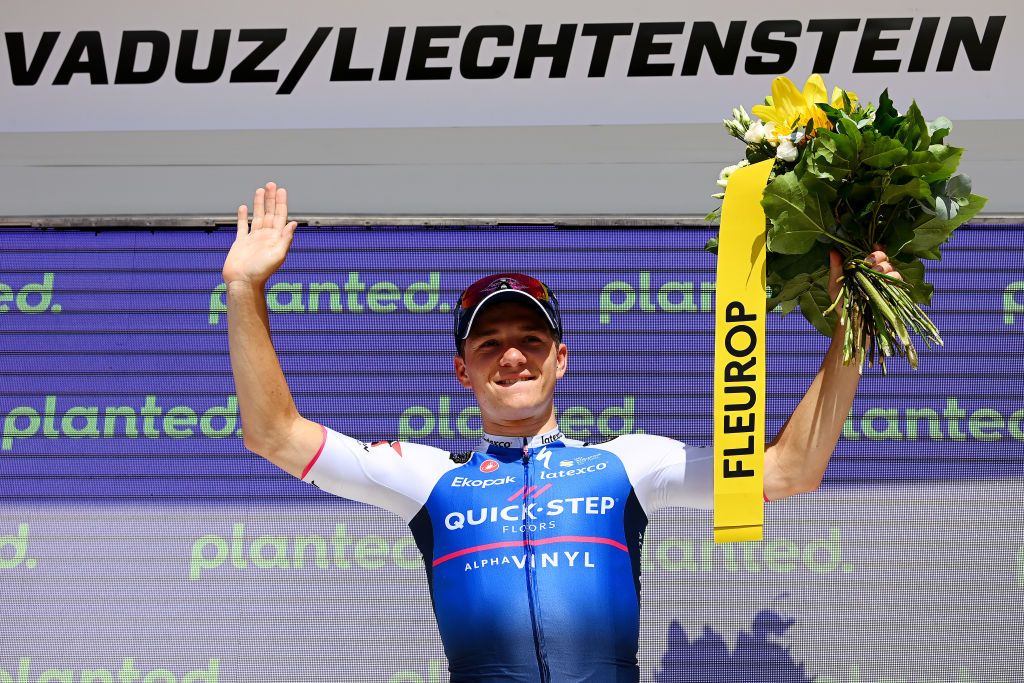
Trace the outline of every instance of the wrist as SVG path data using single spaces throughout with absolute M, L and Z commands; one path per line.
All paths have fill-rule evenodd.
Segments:
M 236 289 L 259 290 L 264 289 L 265 281 L 253 280 L 246 278 L 233 278 L 235 279 L 225 280 L 227 290 Z

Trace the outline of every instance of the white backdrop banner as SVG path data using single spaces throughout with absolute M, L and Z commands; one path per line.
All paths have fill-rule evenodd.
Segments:
M 510 4 L 439 0 L 428 3 L 318 0 L 262 4 L 233 0 L 142 3 L 126 0 L 73 3 L 62 0 L 17 1 L 5 10 L 0 47 L 0 132 L 404 127 L 696 123 L 720 121 L 735 105 L 754 105 L 776 75 L 787 74 L 800 84 L 812 71 L 872 102 L 888 86 L 900 110 L 914 97 L 926 113 L 958 119 L 1016 118 L 1024 100 L 1019 88 L 1009 88 L 1024 63 L 1024 8 L 1002 0 L 977 0 L 968 6 L 952 0 L 934 0 L 924 8 L 908 0 L 860 2 L 843 6 L 809 5 L 802 11 L 746 0 L 703 6 L 660 0 L 629 3 L 524 0 Z

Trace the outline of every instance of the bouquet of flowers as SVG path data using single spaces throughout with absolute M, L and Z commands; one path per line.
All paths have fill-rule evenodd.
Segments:
M 877 357 L 884 375 L 886 357 L 904 355 L 915 370 L 918 358 L 909 333 L 911 329 L 929 345 L 942 343 L 938 330 L 919 306 L 930 303 L 933 287 L 924 280 L 924 259 L 941 259 L 940 247 L 958 226 L 978 214 L 987 199 L 971 193 L 971 179 L 956 172 L 963 150 L 943 143 L 953 125 L 944 116 L 927 122 L 915 102 L 900 115 L 885 90 L 876 104 L 862 104 L 856 95 L 835 87 L 830 100 L 822 78 L 814 73 L 801 91 L 785 76 L 773 80 L 771 97 L 751 109 L 754 120 L 740 106 L 724 124 L 729 134 L 745 143 L 745 159 L 722 170 L 717 184 L 725 188 L 731 173 L 742 166 L 773 158 L 775 162 L 762 201 L 767 219 L 766 283 L 768 287 L 767 309 L 786 315 L 799 304 L 802 315 L 824 335 L 831 337 L 838 316 L 845 329 L 843 363 L 867 361 L 872 368 Z M 875 271 L 863 260 L 880 243 L 903 280 Z M 829 294 L 829 252 L 835 247 L 843 257 L 842 289 L 834 301 Z M 718 239 L 713 237 L 704 248 L 717 254 Z M 720 207 L 707 216 L 710 221 L 720 216 Z

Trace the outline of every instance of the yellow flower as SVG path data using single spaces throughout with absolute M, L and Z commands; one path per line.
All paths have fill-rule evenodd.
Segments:
M 806 81 L 803 92 L 799 91 L 793 82 L 785 76 L 776 77 L 772 84 L 772 96 L 766 99 L 767 104 L 753 106 L 751 112 L 765 122 L 775 124 L 769 136 L 774 140 L 788 136 L 795 131 L 802 131 L 812 119 L 815 128 L 832 127 L 824 111 L 817 106 L 818 103 L 828 103 L 827 92 L 823 79 L 819 74 L 812 74 Z M 838 109 L 844 109 L 843 91 L 837 87 L 833 91 L 830 105 Z M 856 94 L 847 92 L 852 103 L 856 102 Z

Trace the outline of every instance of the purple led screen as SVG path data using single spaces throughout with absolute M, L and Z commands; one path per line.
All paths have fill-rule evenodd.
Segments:
M 711 229 L 686 228 L 428 227 L 300 227 L 283 268 L 268 283 L 272 336 L 296 403 L 305 416 L 360 439 L 402 438 L 460 451 L 472 446 L 481 424 L 470 394 L 453 379 L 451 309 L 461 288 L 483 274 L 508 270 L 526 271 L 548 282 L 562 302 L 570 369 L 555 395 L 562 426 L 569 434 L 596 441 L 624 431 L 646 431 L 701 444 L 711 442 L 714 256 L 702 250 Z M 4 360 L 0 377 L 0 498 L 11 501 L 327 501 L 345 504 L 294 480 L 243 449 L 228 356 L 220 269 L 235 232 L 230 230 L 57 231 L 5 230 L 0 251 L 0 342 Z M 998 478 L 1024 475 L 1024 357 L 1024 229 L 1020 226 L 965 226 L 949 241 L 941 262 L 926 262 L 935 293 L 929 313 L 941 331 L 946 346 L 930 352 L 919 339 L 920 369 L 912 372 L 903 360 L 891 362 L 889 377 L 867 368 L 824 486 L 862 486 L 894 481 Z M 802 396 L 822 359 L 828 342 L 797 313 L 768 316 L 768 435 L 774 435 Z

